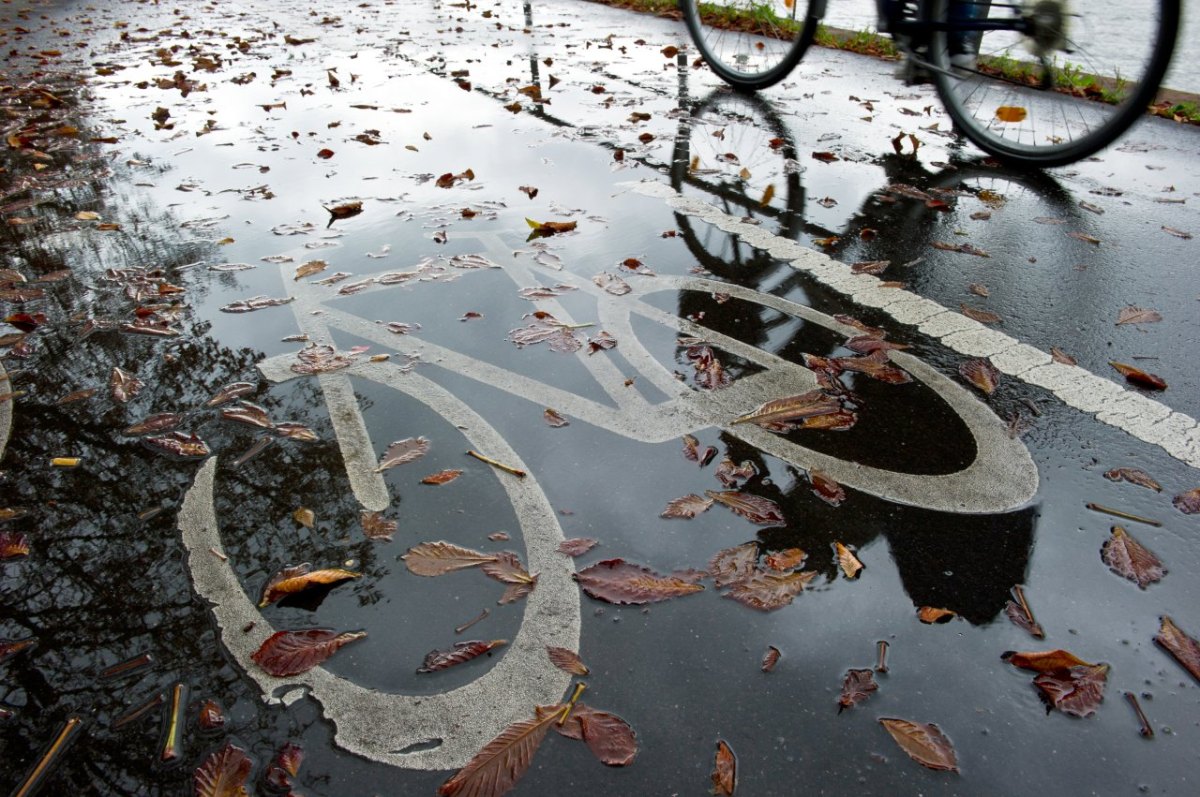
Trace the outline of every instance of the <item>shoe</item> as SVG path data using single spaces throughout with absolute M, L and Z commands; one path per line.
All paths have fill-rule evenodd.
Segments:
M 899 63 L 893 73 L 894 77 L 902 81 L 907 85 L 928 85 L 933 83 L 932 73 L 922 64 L 905 55 Z
M 951 67 L 954 69 L 971 72 L 977 71 L 978 65 L 978 54 L 967 49 L 964 52 L 952 54 L 949 59 Z

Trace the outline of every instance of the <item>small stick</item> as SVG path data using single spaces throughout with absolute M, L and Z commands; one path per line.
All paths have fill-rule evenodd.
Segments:
M 1134 693 L 1127 691 L 1123 694 L 1132 706 L 1141 724 L 1140 733 L 1144 738 L 1154 738 L 1154 731 L 1142 709 Z
M 56 760 L 60 756 L 82 725 L 82 719 L 76 716 L 72 716 L 66 722 L 45 753 L 18 788 L 12 793 L 12 797 L 27 797 L 35 792 L 41 786 L 42 782 Z
M 182 730 L 183 732 L 182 716 L 185 699 L 186 686 L 181 682 L 177 682 L 173 689 L 171 707 L 160 758 L 164 762 L 173 762 L 181 756 Z
M 889 645 L 887 641 L 881 639 L 878 643 L 878 660 L 875 669 L 877 672 L 884 673 L 888 673 L 888 668 L 886 660 Z
M 576 683 L 574 692 L 568 703 L 562 712 L 561 716 L 556 724 L 561 727 L 566 721 L 581 695 L 586 688 L 586 683 Z
M 273 443 L 273 439 L 268 437 L 261 437 L 245 452 L 232 462 L 233 468 L 239 468 L 252 459 L 261 453 Z
M 481 461 L 498 469 L 516 476 L 523 479 L 527 476 L 526 472 L 504 464 L 473 450 L 468 450 L 467 454 Z
M 485 608 L 478 616 L 464 624 L 457 627 L 453 630 L 457 634 L 461 634 L 474 625 L 486 618 L 490 615 L 490 609 Z
M 224 562 L 228 561 L 228 556 L 219 550 L 215 547 L 210 547 L 209 552 L 219 559 Z
M 160 692 L 152 698 L 141 705 L 125 713 L 114 721 L 112 727 L 114 730 L 119 729 L 141 718 L 147 713 L 165 702 L 165 698 L 164 694 Z
M 1157 527 L 1161 527 L 1162 523 L 1159 521 L 1128 513 L 1115 509 L 1103 506 L 1095 503 L 1089 502 L 1085 506 L 1091 510 L 1108 514 L 1116 517 Z
M 1031 632 L 1036 638 L 1040 639 L 1045 637 L 1044 631 L 1034 617 L 1025 597 L 1022 585 L 1014 585 L 1011 591 L 1016 598 L 1031 627 Z
M 99 675 L 100 679 L 107 679 L 119 676 L 148 665 L 152 663 L 153 659 L 149 653 L 143 653 L 143 654 L 113 665 L 101 671 Z

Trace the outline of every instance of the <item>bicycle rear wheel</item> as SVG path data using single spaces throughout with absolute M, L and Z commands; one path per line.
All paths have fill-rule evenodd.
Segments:
M 786 77 L 801 59 L 813 40 L 818 21 L 809 14 L 807 0 L 679 0 L 680 8 L 693 41 L 712 70 L 732 87 L 744 91 L 754 91 L 771 86 Z
M 1012 30 L 969 33 L 943 30 L 931 31 L 930 54 L 937 90 L 951 118 L 964 135 L 981 148 L 1002 160 L 1045 167 L 1065 164 L 1089 156 L 1112 142 L 1146 112 L 1169 65 L 1180 17 L 1180 0 L 1153 0 L 1120 4 L 1106 3 L 1101 11 L 1085 0 L 1018 0 L 989 4 L 991 21 L 1024 17 L 1030 28 L 1022 34 Z M 962 0 L 928 0 L 927 20 L 945 24 L 953 7 L 980 5 Z

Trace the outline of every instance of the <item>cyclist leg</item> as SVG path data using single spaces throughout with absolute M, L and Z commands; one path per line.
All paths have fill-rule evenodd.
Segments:
M 982 31 L 954 31 L 949 35 L 950 60 L 954 66 L 971 70 L 975 68 L 982 38 Z M 956 0 L 950 4 L 949 18 L 951 22 L 959 22 L 986 19 L 989 15 L 991 0 Z

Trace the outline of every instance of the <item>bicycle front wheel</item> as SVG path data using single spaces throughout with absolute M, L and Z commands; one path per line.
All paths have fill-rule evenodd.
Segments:
M 1045 167 L 1065 164 L 1087 157 L 1111 143 L 1147 111 L 1170 62 L 1180 18 L 1180 0 L 1151 0 L 1143 2 L 1093 4 L 1080 0 L 1028 0 L 1006 3 L 968 2 L 964 0 L 928 0 L 928 19 L 938 28 L 931 32 L 930 54 L 939 95 L 958 129 L 976 145 L 1002 160 Z M 1013 21 L 1008 30 L 952 30 L 963 18 L 987 19 L 989 23 Z
M 809 15 L 807 0 L 679 0 L 680 8 L 693 41 L 713 72 L 734 88 L 744 91 L 754 91 L 771 86 L 786 77 L 801 59 L 815 37 L 817 20 Z

